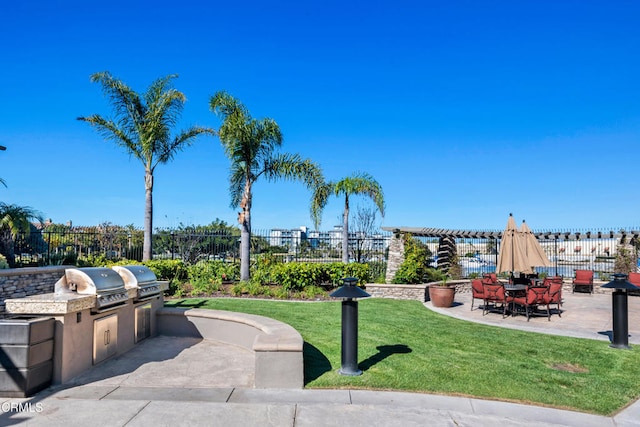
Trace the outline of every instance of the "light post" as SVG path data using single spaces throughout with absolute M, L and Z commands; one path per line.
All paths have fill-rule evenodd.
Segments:
M 625 274 L 617 273 L 613 275 L 614 280 L 600 287 L 605 288 L 611 288 L 616 290 L 612 294 L 613 331 L 613 339 L 609 347 L 623 349 L 630 349 L 628 342 L 628 290 L 638 290 L 639 288 L 626 280 L 628 276 Z
M 344 285 L 333 292 L 330 296 L 343 299 L 342 304 L 342 332 L 341 367 L 338 374 L 349 376 L 357 376 L 363 373 L 358 367 L 357 353 L 358 339 L 358 303 L 356 298 L 370 297 L 370 295 L 356 285 L 358 278 L 343 278 Z

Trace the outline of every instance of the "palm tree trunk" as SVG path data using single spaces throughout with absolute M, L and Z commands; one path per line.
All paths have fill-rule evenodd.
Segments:
M 250 273 L 249 269 L 250 265 L 249 261 L 250 257 L 250 226 L 246 220 L 241 227 L 240 257 L 241 258 L 240 279 L 242 281 L 247 281 L 250 277 Z
M 250 277 L 250 248 L 251 226 L 251 183 L 246 181 L 243 199 L 240 205 L 242 209 L 242 211 L 239 215 L 238 221 L 241 226 L 240 258 L 241 263 L 240 268 L 240 281 L 248 281 Z
M 145 174 L 145 204 L 144 227 L 143 257 L 143 261 L 147 261 L 152 259 L 152 239 L 153 221 L 152 217 L 153 207 L 152 197 L 153 185 L 153 174 L 148 170 Z
M 345 198 L 345 207 L 343 215 L 343 225 L 342 248 L 343 251 L 342 256 L 342 262 L 346 264 L 349 263 L 349 253 L 348 251 L 349 235 L 348 219 L 349 213 L 349 201 L 348 194 Z

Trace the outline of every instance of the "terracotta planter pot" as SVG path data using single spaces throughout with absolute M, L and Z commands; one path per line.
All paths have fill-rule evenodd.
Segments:
M 439 286 L 429 286 L 429 294 L 431 302 L 434 307 L 450 307 L 453 305 L 455 294 L 455 286 Z

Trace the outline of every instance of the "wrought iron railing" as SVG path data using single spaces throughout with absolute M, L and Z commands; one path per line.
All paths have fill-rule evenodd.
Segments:
M 100 256 L 110 259 L 121 259 L 142 260 L 143 231 L 135 229 L 122 229 L 115 227 L 109 231 L 74 229 L 59 231 L 35 230 L 28 235 L 19 235 L 13 242 L 13 253 L 16 267 L 73 264 L 80 258 Z M 621 243 L 637 245 L 640 233 L 635 231 L 573 231 L 534 232 L 552 265 L 538 270 L 553 275 L 572 276 L 575 269 L 591 269 L 604 279 L 613 272 L 616 254 Z M 251 241 L 251 255 L 270 253 L 284 261 L 327 262 L 340 262 L 342 258 L 342 232 L 338 229 L 326 232 L 317 232 L 294 229 L 253 230 Z M 180 259 L 190 264 L 204 259 L 237 260 L 239 256 L 240 230 L 217 232 L 188 232 L 172 230 L 158 230 L 153 237 L 153 259 Z M 455 239 L 457 255 L 465 276 L 495 271 L 500 242 L 501 231 L 483 232 L 459 232 Z M 375 266 L 378 274 L 383 273 L 388 259 L 388 248 L 393 232 L 383 231 L 372 236 L 361 233 L 350 233 L 348 245 L 351 262 L 368 263 Z M 436 229 L 430 235 L 417 237 L 429 250 L 434 259 L 438 252 L 438 235 Z M 446 234 L 452 230 L 440 230 Z

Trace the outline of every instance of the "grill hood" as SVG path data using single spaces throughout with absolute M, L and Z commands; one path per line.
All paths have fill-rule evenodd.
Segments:
M 124 280 L 114 270 L 104 267 L 88 267 L 86 268 L 70 268 L 65 270 L 65 274 L 55 285 L 55 293 L 66 292 L 74 292 L 84 295 L 95 295 L 106 292 L 111 292 L 121 290 L 125 288 Z

